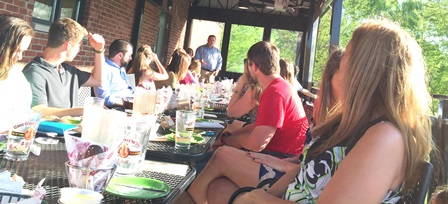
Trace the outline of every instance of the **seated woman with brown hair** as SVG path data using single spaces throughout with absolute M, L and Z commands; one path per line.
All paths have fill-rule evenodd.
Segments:
M 282 58 L 280 61 L 281 73 L 282 77 L 294 86 L 295 90 L 296 90 L 309 97 L 314 99 L 318 98 L 316 97 L 318 96 L 312 93 L 308 90 L 303 88 L 302 86 L 297 79 L 297 76 L 299 72 L 300 71 L 298 66 L 292 64 L 289 60 Z
M 244 59 L 244 71 L 242 75 L 239 79 L 234 89 L 234 92 L 229 102 L 227 110 L 227 116 L 231 118 L 239 118 L 246 114 L 249 114 L 251 123 L 254 123 L 256 116 L 256 112 L 259 102 L 262 89 L 261 85 L 254 80 L 249 73 L 248 68 L 248 64 L 247 59 Z
M 155 84 L 157 89 L 164 87 L 168 87 L 169 86 L 174 89 L 178 88 L 181 80 L 185 79 L 185 78 L 187 74 L 191 59 L 189 55 L 182 48 L 178 48 L 173 52 L 171 61 L 167 68 L 169 73 L 168 74 L 168 79 L 160 81 L 157 81 Z
M 136 85 L 143 87 L 146 89 L 156 90 L 155 89 L 154 81 L 166 80 L 168 78 L 168 74 L 163 66 L 160 62 L 156 54 L 152 52 L 151 47 L 147 45 L 143 45 L 138 48 L 135 59 L 133 61 L 132 68 L 135 75 Z M 154 71 L 150 66 L 150 65 L 153 60 L 156 64 L 159 72 Z

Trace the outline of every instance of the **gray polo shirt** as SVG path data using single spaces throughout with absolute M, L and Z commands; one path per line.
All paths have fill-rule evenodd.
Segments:
M 78 106 L 78 88 L 82 85 L 89 79 L 91 74 L 80 70 L 66 63 L 62 63 L 60 73 L 58 73 L 57 66 L 51 64 L 40 57 L 35 57 L 32 62 L 26 65 L 23 71 L 24 74 L 31 86 L 32 92 L 32 102 L 31 107 L 44 104 L 49 107 L 64 108 L 70 108 Z

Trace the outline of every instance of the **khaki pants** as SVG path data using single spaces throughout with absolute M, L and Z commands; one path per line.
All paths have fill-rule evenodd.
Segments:
M 213 83 L 215 82 L 215 78 L 214 73 L 213 71 L 208 71 L 201 68 L 201 75 L 199 79 L 199 82 L 204 83 Z

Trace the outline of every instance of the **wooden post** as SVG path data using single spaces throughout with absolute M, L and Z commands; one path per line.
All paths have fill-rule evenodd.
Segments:
M 434 169 L 433 177 L 431 181 L 430 186 L 428 193 L 428 199 L 430 199 L 430 196 L 437 186 L 444 185 L 448 185 L 448 121 L 448 97 L 440 95 L 434 95 L 434 98 L 440 99 L 439 100 L 438 116 L 431 116 L 432 128 L 432 136 L 435 146 L 438 150 L 433 151 L 430 156 Z

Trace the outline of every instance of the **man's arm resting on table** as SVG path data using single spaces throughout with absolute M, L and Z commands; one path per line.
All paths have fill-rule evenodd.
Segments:
M 256 128 L 254 124 L 250 124 L 236 131 L 229 137 L 222 138 L 223 144 L 237 148 L 244 148 L 255 152 L 259 152 L 263 150 L 267 145 L 275 133 L 277 128 L 269 126 L 257 126 Z
M 50 115 L 54 115 L 59 117 L 68 116 L 82 116 L 83 114 L 83 107 L 67 108 L 61 108 L 49 107 L 46 105 L 44 105 L 40 104 L 42 105 L 37 105 L 32 108 L 34 110 L 39 111 L 42 113 L 42 117 L 45 117 Z

